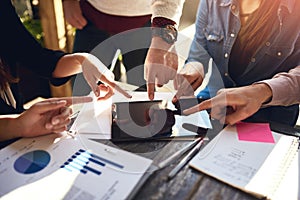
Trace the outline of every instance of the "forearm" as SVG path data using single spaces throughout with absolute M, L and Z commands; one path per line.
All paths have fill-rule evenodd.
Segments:
M 287 72 L 277 74 L 271 79 L 259 82 L 260 83 L 264 83 L 268 85 L 271 89 L 273 94 L 271 101 L 266 105 L 277 105 L 288 106 L 294 104 L 300 103 L 300 66 L 299 66 L 286 73 Z
M 88 54 L 84 53 L 74 53 L 76 54 L 72 54 L 64 55 L 58 62 L 55 69 L 52 74 L 54 76 L 52 77 L 59 78 L 66 77 L 82 72 L 82 65 L 84 61 L 88 56 Z
M 252 98 L 257 100 L 262 104 L 260 105 L 266 105 L 267 103 L 271 101 L 273 95 L 272 90 L 269 86 L 268 84 L 262 83 L 258 83 L 250 86 L 251 87 L 255 90 L 253 90 L 253 94 L 254 94 Z
M 10 117 L 6 117 L 4 118 L 0 118 L 0 141 L 3 141 L 12 139 L 16 138 L 21 137 L 22 129 L 20 126 L 20 123 L 18 123 L 16 118 Z

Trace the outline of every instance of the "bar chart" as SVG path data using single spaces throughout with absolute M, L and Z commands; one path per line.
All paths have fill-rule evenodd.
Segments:
M 123 169 L 124 167 L 123 165 L 97 155 L 88 150 L 79 149 L 79 150 L 72 155 L 62 166 L 61 164 L 61 168 L 63 168 L 71 172 L 75 171 L 79 171 L 83 174 L 92 173 L 96 175 L 101 175 L 104 168 L 108 165 L 119 169 Z

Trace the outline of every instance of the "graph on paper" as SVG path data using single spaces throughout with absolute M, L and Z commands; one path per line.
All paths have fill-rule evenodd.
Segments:
M 50 160 L 50 155 L 47 151 L 41 150 L 36 150 L 23 154 L 22 156 L 18 157 L 14 163 L 14 169 L 18 172 L 24 174 L 32 174 L 40 171 L 46 167 L 49 164 Z
M 112 166 L 116 168 L 123 169 L 124 167 L 123 165 L 107 159 L 93 153 L 87 150 L 80 149 L 70 157 L 61 167 L 71 172 L 75 171 L 79 171 L 83 174 L 92 173 L 96 175 L 101 175 L 104 168 L 108 165 Z

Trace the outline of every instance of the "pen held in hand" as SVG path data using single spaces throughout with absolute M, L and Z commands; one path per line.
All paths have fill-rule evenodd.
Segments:
M 196 154 L 197 153 L 198 153 L 203 143 L 203 138 L 201 138 L 201 139 L 198 143 L 188 154 L 188 155 L 183 158 L 175 168 L 171 171 L 170 172 L 168 175 L 168 180 L 170 180 L 185 166 Z

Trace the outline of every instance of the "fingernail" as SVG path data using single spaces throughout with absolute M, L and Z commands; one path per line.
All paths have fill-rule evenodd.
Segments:
M 51 124 L 47 123 L 45 126 L 45 128 L 49 130 L 52 129 L 53 126 Z
M 56 125 L 61 121 L 59 119 L 56 119 L 52 120 L 52 125 Z
M 154 99 L 154 95 L 152 94 L 150 94 L 149 97 L 150 100 L 153 100 Z
M 99 96 L 99 92 L 97 91 L 95 91 L 95 95 L 98 97 Z
M 55 102 L 57 103 L 55 104 L 59 104 L 66 103 L 66 100 L 60 100 Z

